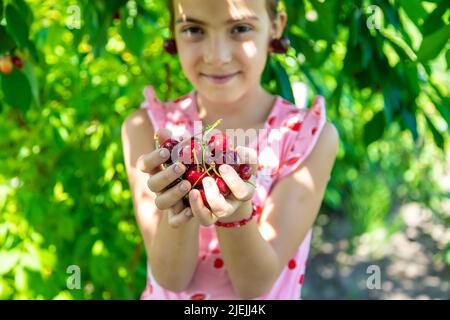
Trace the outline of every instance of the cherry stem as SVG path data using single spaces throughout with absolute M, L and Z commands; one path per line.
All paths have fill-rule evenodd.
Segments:
M 222 177 L 218 171 L 217 171 L 214 161 L 211 165 L 214 172 L 218 177 L 222 178 Z
M 245 182 L 252 186 L 255 190 L 256 189 L 256 185 L 251 182 L 247 180 Z
M 195 148 L 195 146 L 192 150 L 193 155 L 194 159 L 195 163 L 196 161 L 197 167 L 196 165 L 197 170 L 195 171 L 199 172 L 200 170 L 199 163 L 196 155 Z
M 204 145 L 203 140 L 201 141 L 202 155 L 202 164 L 205 164 L 205 151 L 206 149 Z
M 220 119 L 218 120 L 211 125 L 207 126 L 204 130 L 205 135 L 206 135 L 213 129 L 219 125 L 222 121 L 222 119 Z
M 154 137 L 154 141 L 156 149 L 159 149 L 160 148 L 159 137 L 157 133 L 155 133 L 153 139 Z
M 191 189 L 195 188 L 195 187 L 202 178 L 203 176 L 204 178 L 205 174 L 209 174 L 208 175 L 210 174 L 208 173 L 211 169 L 213 167 L 209 167 L 205 172 L 205 173 L 202 174 L 195 182 L 191 188 Z
M 184 140 L 180 142 L 180 146 L 186 143 L 186 141 L 190 141 L 193 138 L 197 136 L 202 134 L 206 135 L 213 129 L 219 125 L 222 121 L 222 119 L 220 119 L 218 120 L 212 124 L 207 126 L 200 132 L 195 134 Z

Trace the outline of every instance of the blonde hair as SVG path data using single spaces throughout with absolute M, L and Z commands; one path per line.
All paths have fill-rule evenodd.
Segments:
M 265 0 L 266 2 L 266 6 L 270 20 L 273 22 L 277 19 L 278 14 L 278 10 L 279 0 Z M 173 35 L 174 27 L 174 17 L 175 17 L 173 5 L 173 0 L 166 0 L 166 4 L 169 10 L 170 16 L 170 29 Z

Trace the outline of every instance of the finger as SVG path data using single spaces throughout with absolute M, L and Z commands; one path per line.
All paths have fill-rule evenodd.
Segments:
M 225 182 L 236 199 L 243 201 L 247 201 L 253 198 L 255 190 L 253 186 L 256 179 L 254 175 L 251 176 L 249 180 L 251 184 L 243 180 L 235 170 L 229 165 L 224 164 L 219 167 L 219 170 L 222 178 Z
M 173 210 L 169 210 L 169 214 L 168 219 L 169 225 L 174 228 L 178 228 L 189 221 L 193 216 L 191 209 L 187 207 L 180 212 L 176 214 Z
M 213 214 L 218 217 L 221 218 L 231 215 L 235 210 L 227 201 L 224 197 L 220 192 L 216 183 L 211 177 L 207 177 L 202 180 L 203 186 L 207 200 Z
M 182 202 L 181 200 L 177 202 L 170 210 L 174 212 L 176 214 L 180 213 L 183 209 L 184 211 L 185 205 L 183 204 L 183 200 Z
M 189 201 L 193 216 L 194 216 L 198 219 L 200 224 L 204 226 L 209 226 L 213 224 L 218 220 L 204 204 L 201 196 L 199 191 L 195 189 L 194 189 L 189 192 Z
M 140 156 L 137 161 L 137 166 L 141 171 L 145 173 L 154 174 L 161 170 L 161 165 L 169 159 L 170 153 L 168 149 L 162 148 L 164 149 L 158 149 L 146 154 Z
M 159 128 L 155 133 L 155 137 L 157 138 L 160 145 L 164 143 L 167 140 L 173 137 L 171 131 L 165 128 Z
M 169 186 L 173 182 L 178 178 L 185 172 L 186 168 L 182 163 L 175 163 L 167 168 L 150 176 L 148 180 L 147 184 L 150 190 L 154 192 L 160 192 Z
M 170 208 L 174 206 L 177 202 L 181 200 L 183 196 L 189 192 L 191 185 L 187 180 L 183 180 L 175 186 L 160 194 L 155 198 L 155 204 L 159 210 L 165 210 Z
M 252 170 L 252 174 L 256 174 L 258 165 L 258 159 L 256 151 L 252 148 L 245 147 L 241 146 L 235 147 L 238 154 L 241 163 L 249 164 L 251 166 Z

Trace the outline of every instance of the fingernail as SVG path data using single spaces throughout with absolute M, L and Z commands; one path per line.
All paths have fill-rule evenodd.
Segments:
M 160 157 L 162 158 L 166 158 L 169 154 L 169 150 L 165 149 L 167 148 L 162 148 L 159 152 Z
M 184 167 L 180 164 L 176 164 L 174 167 L 174 171 L 179 174 L 180 174 L 184 172 Z
M 196 192 L 192 192 L 191 191 L 190 196 L 192 200 L 197 200 L 197 199 L 198 196 Z
M 182 192 L 186 192 L 189 188 L 186 183 L 182 182 L 184 183 L 181 183 L 179 187 Z
M 228 166 L 226 165 L 221 165 L 219 169 L 222 173 L 227 173 L 229 170 Z

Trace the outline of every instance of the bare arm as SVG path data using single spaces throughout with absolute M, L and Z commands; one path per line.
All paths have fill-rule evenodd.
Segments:
M 235 290 L 242 298 L 251 299 L 266 293 L 272 286 L 295 251 L 300 245 L 314 222 L 321 205 L 326 188 L 329 176 L 335 160 L 338 144 L 338 135 L 336 129 L 331 123 L 327 123 L 313 151 L 304 164 L 293 173 L 275 185 L 268 199 L 261 218 L 261 225 L 259 229 L 255 220 L 240 228 L 217 228 L 218 237 L 225 264 Z M 249 210 L 241 207 L 238 212 L 228 220 L 238 220 L 249 216 Z
M 155 163 L 155 148 L 153 140 L 154 131 L 145 110 L 141 109 L 135 112 L 127 118 L 122 127 L 122 139 L 124 156 L 130 187 L 132 192 L 135 215 L 144 240 L 148 259 L 152 270 L 153 275 L 160 285 L 171 291 L 182 291 L 189 283 L 196 268 L 198 255 L 198 223 L 192 219 L 178 228 L 173 228 L 169 223 L 169 210 L 173 209 L 179 213 L 184 209 L 179 207 L 179 203 L 174 197 L 183 196 L 182 192 L 178 190 L 179 184 L 166 192 L 160 194 L 150 191 L 148 187 L 149 173 L 164 175 L 176 178 L 174 173 L 167 169 L 162 172 L 159 167 L 164 160 L 160 159 L 160 163 Z M 149 163 L 155 164 L 155 168 L 149 168 Z M 154 183 L 158 184 L 158 179 L 154 179 Z

